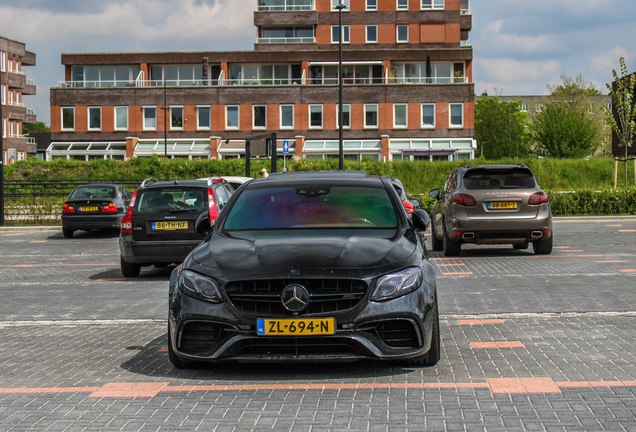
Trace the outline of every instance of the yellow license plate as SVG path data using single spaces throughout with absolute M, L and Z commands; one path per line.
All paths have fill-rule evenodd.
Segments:
M 98 211 L 99 209 L 99 207 L 97 206 L 81 206 L 80 209 L 80 211 L 85 212 Z
M 314 319 L 257 319 L 257 335 L 280 336 L 300 336 L 323 335 L 331 335 L 335 334 L 335 318 L 318 318 Z
M 188 221 L 170 221 L 168 222 L 152 222 L 152 230 L 169 230 L 188 229 Z
M 491 209 L 517 209 L 517 202 L 492 202 L 488 204 L 488 208 Z

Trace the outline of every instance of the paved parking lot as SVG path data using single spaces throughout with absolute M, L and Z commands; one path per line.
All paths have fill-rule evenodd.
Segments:
M 176 370 L 169 363 L 166 350 L 167 282 L 171 269 L 144 269 L 139 278 L 125 279 L 120 275 L 117 237 L 111 233 L 81 232 L 66 240 L 59 230 L 0 230 L 0 430 L 188 431 L 193 430 L 360 431 L 519 431 L 636 431 L 636 218 L 594 218 L 583 220 L 562 219 L 555 222 L 555 250 L 547 257 L 506 247 L 467 247 L 460 258 L 447 259 L 437 252 L 429 254 L 437 266 L 443 352 L 439 365 L 433 368 L 408 367 L 367 361 L 353 363 L 297 365 L 231 364 L 196 370 Z

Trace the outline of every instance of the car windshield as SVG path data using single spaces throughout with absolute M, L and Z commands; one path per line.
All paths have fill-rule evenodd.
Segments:
M 225 229 L 229 231 L 236 230 L 246 230 L 330 228 L 397 228 L 397 214 L 384 187 L 319 185 L 307 185 L 283 186 L 281 187 L 262 187 L 245 190 L 238 198 L 232 207 L 225 222 Z
M 91 198 L 101 198 L 99 199 L 108 198 L 114 198 L 115 194 L 114 188 L 110 187 L 90 186 L 85 187 L 80 187 L 74 190 L 70 197 L 74 199 Z
M 535 181 L 533 175 L 529 170 L 521 168 L 517 169 L 514 168 L 510 169 L 501 168 L 485 169 L 480 168 L 467 171 L 464 175 L 463 179 L 465 187 L 470 190 L 491 189 L 507 189 L 511 188 L 518 189 L 530 189 L 535 187 Z
M 154 213 L 197 211 L 203 211 L 207 206 L 207 189 L 199 188 L 168 188 L 162 189 L 146 190 L 140 194 L 138 204 L 138 212 L 143 214 Z

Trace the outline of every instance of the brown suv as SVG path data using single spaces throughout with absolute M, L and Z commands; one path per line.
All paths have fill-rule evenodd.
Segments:
M 432 212 L 432 247 L 434 251 L 443 251 L 445 256 L 460 256 L 462 243 L 491 244 L 512 244 L 515 249 L 527 249 L 531 241 L 536 254 L 551 254 L 553 244 L 552 219 L 548 196 L 537 184 L 531 170 L 521 163 L 520 165 L 491 165 L 473 166 L 463 165 L 453 170 L 446 181 L 443 193 L 438 189 L 430 190 L 429 195 L 436 199 Z

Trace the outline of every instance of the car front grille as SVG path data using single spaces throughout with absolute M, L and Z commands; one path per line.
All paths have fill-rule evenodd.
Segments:
M 365 281 L 346 279 L 313 279 L 293 280 L 263 280 L 241 281 L 232 282 L 226 285 L 225 290 L 231 301 L 236 308 L 244 312 L 262 315 L 286 315 L 290 314 L 282 304 L 280 295 L 283 289 L 291 283 L 299 284 L 307 288 L 310 295 L 310 301 L 308 307 L 299 315 L 306 315 L 326 313 L 336 313 L 348 310 L 357 306 L 365 295 L 368 287 Z
M 190 321 L 185 324 L 181 334 L 179 349 L 182 353 L 194 354 L 201 353 L 212 349 L 216 346 L 218 341 L 223 337 L 224 330 L 218 325 L 214 323 L 202 321 Z
M 412 322 L 408 320 L 390 320 L 378 324 L 375 328 L 375 330 L 379 338 L 388 346 L 392 348 L 420 348 L 422 345 L 418 336 L 418 333 Z
M 357 357 L 361 355 L 352 345 L 350 340 L 345 338 L 317 338 L 313 337 L 301 338 L 275 337 L 277 338 L 261 338 L 248 340 L 237 352 L 237 357 L 256 356 L 322 356 L 345 357 Z

